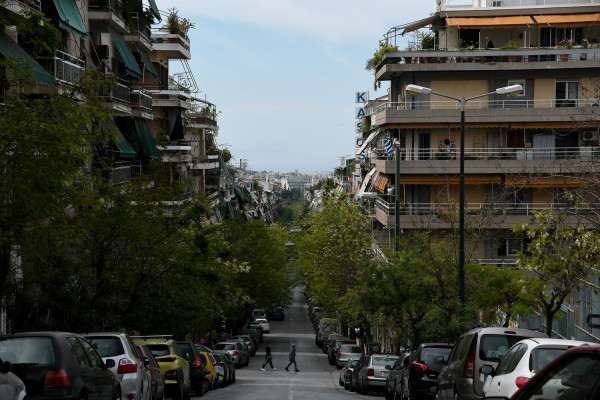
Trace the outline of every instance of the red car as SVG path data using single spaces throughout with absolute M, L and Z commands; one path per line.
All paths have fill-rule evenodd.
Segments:
M 160 368 L 151 351 L 144 345 L 136 344 L 136 346 L 143 358 L 146 367 L 151 375 L 151 399 L 164 399 L 165 379 Z

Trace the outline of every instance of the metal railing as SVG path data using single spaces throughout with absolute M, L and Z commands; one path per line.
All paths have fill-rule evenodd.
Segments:
M 118 78 L 112 78 L 115 79 L 115 84 L 113 88 L 108 92 L 103 92 L 99 95 L 104 98 L 108 101 L 115 101 L 124 103 L 129 104 L 131 103 L 131 89 L 128 84 L 128 82 L 122 79 Z
M 36 59 L 44 68 L 54 76 L 57 81 L 63 84 L 75 86 L 79 83 L 85 73 L 86 66 L 84 60 L 75 57 L 61 51 L 56 51 L 54 57 L 41 57 Z
M 4 6 L 8 8 L 13 8 L 9 6 L 16 5 L 17 5 L 21 8 L 29 9 L 38 13 L 42 13 L 41 6 L 41 1 L 39 0 L 9 0 Z
M 189 39 L 180 30 L 174 31 L 169 31 L 164 27 L 157 28 L 151 28 L 151 39 L 153 43 L 171 43 L 180 45 L 188 51 L 190 51 L 190 43 Z
M 465 148 L 465 160 L 551 160 L 564 159 L 588 161 L 591 160 L 600 160 L 600 147 L 596 146 L 583 146 L 581 147 L 527 148 Z M 406 148 L 400 149 L 400 154 L 401 160 L 416 161 L 445 160 L 458 160 L 460 157 L 460 150 L 457 143 L 457 147 L 431 148 Z M 378 148 L 374 150 L 378 159 L 390 159 L 383 148 Z
M 455 8 L 518 8 L 543 7 L 560 5 L 563 6 L 587 6 L 596 4 L 600 4 L 600 0 L 561 0 L 558 2 L 555 0 L 486 0 L 478 7 L 473 7 L 474 2 L 471 0 L 442 0 L 439 6 L 439 10 L 449 10 Z
M 138 89 L 133 91 L 132 89 L 130 99 L 132 107 L 136 107 L 148 111 L 152 111 L 152 97 L 148 91 L 144 89 Z
M 592 212 L 598 209 L 597 205 L 590 203 L 582 203 L 573 206 L 565 203 L 518 203 L 499 202 L 495 203 L 465 203 L 465 214 L 470 215 L 503 216 L 508 215 L 517 215 L 532 216 L 534 211 L 547 210 L 554 210 L 563 212 L 569 214 L 578 214 Z M 441 215 L 458 217 L 458 206 L 455 204 L 439 203 L 403 203 L 399 205 L 399 211 L 401 215 Z M 386 212 L 387 215 L 395 215 L 395 204 L 383 198 L 378 198 L 374 205 L 379 209 Z
M 90 0 L 88 5 L 88 9 L 93 10 L 101 10 L 110 11 L 115 13 L 121 16 L 123 9 L 123 4 L 122 0 Z
M 135 160 L 133 161 L 117 161 L 113 163 L 111 169 L 107 169 L 102 171 L 102 175 L 109 183 L 116 184 L 124 183 L 132 181 L 137 179 L 140 177 L 142 169 L 141 161 Z

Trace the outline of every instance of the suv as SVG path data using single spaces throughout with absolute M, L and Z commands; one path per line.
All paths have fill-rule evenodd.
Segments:
M 184 358 L 176 341 L 167 336 L 141 336 L 139 337 L 133 337 L 134 343 L 145 345 L 152 353 L 158 363 L 165 378 L 165 391 L 168 397 L 173 397 L 175 400 L 190 399 L 191 385 L 190 377 L 191 375 L 190 363 Z
M 121 388 L 122 396 L 125 398 L 135 400 L 142 400 L 146 398 L 146 394 L 151 391 L 150 383 L 151 377 L 144 364 L 143 358 L 127 333 L 90 333 L 83 335 L 96 350 L 106 364 L 108 359 L 112 359 L 116 365 L 110 369 L 114 374 Z
M 483 397 L 484 374 L 480 372 L 480 368 L 485 365 L 489 365 L 495 368 L 503 355 L 515 344 L 524 338 L 541 337 L 548 337 L 545 333 L 526 329 L 495 327 L 477 327 L 461 335 L 455 345 L 446 362 L 442 360 L 435 360 L 446 364 L 439 375 L 437 381 L 436 400 L 477 400 Z

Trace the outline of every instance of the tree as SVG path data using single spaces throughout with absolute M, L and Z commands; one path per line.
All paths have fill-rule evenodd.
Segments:
M 517 224 L 512 228 L 515 234 L 523 235 L 530 240 L 525 252 L 519 255 L 517 265 L 524 270 L 535 274 L 533 284 L 539 306 L 543 309 L 546 319 L 546 333 L 551 337 L 553 320 L 568 296 L 574 291 L 578 290 L 585 280 L 591 276 L 600 259 L 600 235 L 597 231 L 588 229 L 585 225 L 570 225 L 566 219 L 566 215 L 555 211 L 541 211 L 534 214 L 533 221 Z

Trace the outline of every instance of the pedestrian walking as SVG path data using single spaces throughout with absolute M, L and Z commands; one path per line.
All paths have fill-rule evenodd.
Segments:
M 266 369 L 264 367 L 268 364 L 270 364 L 272 370 L 276 369 L 273 365 L 272 360 L 271 347 L 271 343 L 267 344 L 265 358 L 264 362 L 261 368 L 262 372 L 263 371 Z
M 296 348 L 295 343 L 293 343 L 290 350 L 289 357 L 289 362 L 287 366 L 285 368 L 286 371 L 290 371 L 289 370 L 288 368 L 293 364 L 294 364 L 295 370 L 295 372 L 299 372 L 299 369 L 297 368 L 296 357 Z

